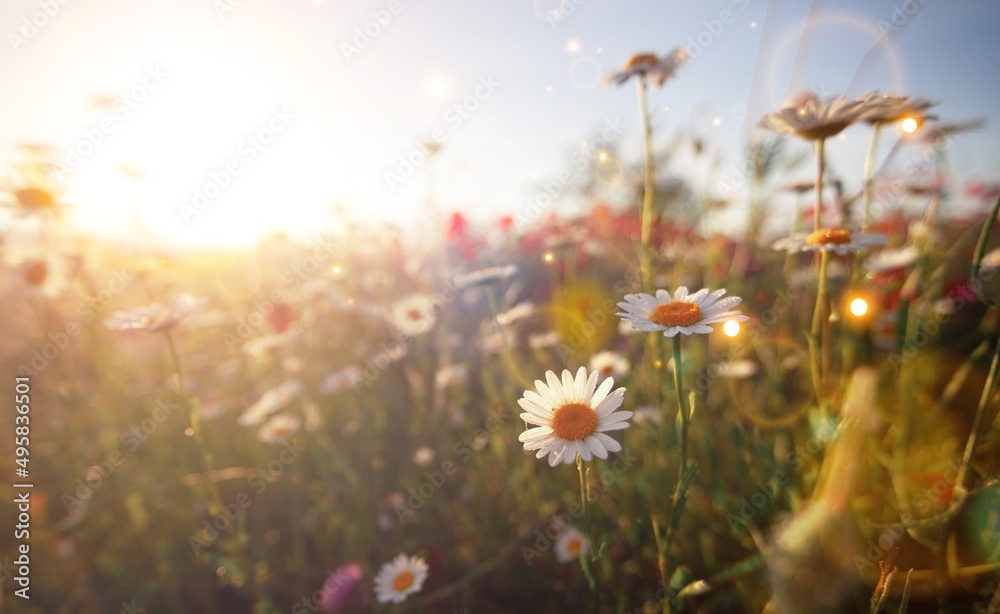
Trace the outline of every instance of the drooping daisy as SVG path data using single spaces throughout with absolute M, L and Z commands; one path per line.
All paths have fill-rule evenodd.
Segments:
M 553 371 L 546 371 L 546 383 L 535 380 L 536 391 L 527 390 L 517 404 L 526 411 L 519 416 L 526 422 L 538 426 L 529 429 L 519 435 L 519 441 L 523 442 L 525 450 L 537 450 L 536 459 L 548 455 L 549 466 L 555 466 L 560 462 L 573 463 L 579 455 L 586 462 L 594 457 L 606 459 L 609 452 L 619 452 L 622 446 L 608 435 L 607 431 L 624 429 L 629 426 L 627 421 L 633 414 L 629 411 L 617 411 L 624 399 L 625 387 L 610 392 L 614 384 L 612 377 L 597 386 L 599 374 L 595 371 L 588 376 L 586 368 L 581 367 L 574 377 L 569 370 L 563 370 L 561 382 Z
M 591 357 L 589 366 L 591 370 L 597 371 L 601 379 L 609 377 L 615 377 L 620 378 L 628 374 L 631 366 L 629 360 L 619 353 L 612 351 L 601 351 Z
M 689 59 L 690 54 L 686 48 L 678 47 L 661 58 L 652 53 L 647 52 L 634 54 L 627 59 L 621 71 L 614 72 L 606 78 L 609 84 L 622 85 L 633 76 L 640 78 L 647 78 L 658 87 L 662 87 L 665 82 L 674 76 L 679 67 Z
M 401 603 L 411 594 L 419 592 L 428 575 L 428 566 L 424 560 L 415 556 L 410 556 L 400 553 L 394 560 L 383 565 L 374 580 L 374 587 L 377 599 L 381 603 Z
M 205 304 L 206 299 L 186 294 L 176 298 L 167 306 L 156 303 L 129 312 L 119 311 L 112 314 L 104 323 L 107 328 L 120 331 L 129 330 L 147 330 L 155 332 L 167 330 L 177 325 L 180 321 Z
M 868 114 L 874 112 L 877 108 L 876 103 L 864 100 L 851 100 L 844 95 L 825 102 L 811 92 L 801 92 L 789 98 L 782 109 L 764 117 L 760 123 L 761 127 L 785 134 L 796 136 L 808 140 L 821 140 L 834 136 L 855 122 L 866 119 Z
M 626 311 L 617 314 L 627 321 L 631 322 L 633 327 L 646 332 L 662 332 L 667 337 L 673 337 L 679 333 L 686 335 L 697 334 L 707 334 L 714 331 L 712 325 L 730 320 L 747 321 L 748 317 L 730 309 L 742 302 L 740 297 L 723 297 L 727 290 L 722 289 L 709 293 L 708 289 L 702 289 L 691 295 L 686 287 L 682 286 L 676 289 L 673 296 L 667 290 L 657 289 L 655 296 L 643 293 L 626 295 L 624 301 L 617 304 Z
M 302 389 L 302 383 L 297 380 L 290 380 L 265 392 L 258 401 L 246 409 L 236 421 L 241 426 L 249 426 L 262 423 L 267 416 L 287 406 L 298 396 Z
M 284 415 L 278 415 L 273 417 L 260 428 L 258 432 L 258 439 L 265 443 L 280 443 L 285 441 L 300 430 L 301 426 L 301 421 L 296 417 Z
M 393 307 L 390 316 L 391 321 L 401 333 L 411 336 L 421 335 L 430 331 L 436 322 L 436 311 L 438 303 L 433 296 L 425 293 L 418 293 L 397 302 Z
M 558 560 L 563 563 L 569 563 L 585 555 L 589 552 L 589 540 L 575 528 L 571 526 L 565 529 L 558 537 L 555 544 L 555 550 Z
M 810 251 L 829 251 L 841 255 L 866 251 L 871 247 L 886 245 L 887 236 L 876 233 L 852 233 L 845 229 L 839 228 L 825 228 L 808 233 L 797 233 L 777 241 L 772 245 L 773 249 L 787 251 L 791 253 Z

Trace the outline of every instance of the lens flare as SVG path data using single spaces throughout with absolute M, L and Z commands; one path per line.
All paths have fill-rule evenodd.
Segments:
M 735 337 L 739 334 L 741 330 L 741 326 L 738 321 L 730 320 L 723 325 L 723 333 L 730 337 Z
M 857 317 L 861 317 L 867 314 L 869 309 L 867 301 L 862 298 L 856 298 L 851 301 L 849 308 L 852 314 Z

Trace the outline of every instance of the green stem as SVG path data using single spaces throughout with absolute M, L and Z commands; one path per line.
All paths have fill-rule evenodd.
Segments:
M 823 189 L 824 159 L 825 139 L 816 139 L 815 144 L 816 170 L 815 185 L 814 228 L 817 231 L 821 229 L 822 193 Z
M 589 552 L 590 561 L 595 563 L 595 568 L 592 572 L 585 556 L 581 555 L 581 562 L 594 596 L 595 612 L 600 612 L 600 600 L 599 587 L 596 579 L 599 574 L 599 568 L 597 570 L 595 549 L 596 545 L 589 502 L 589 498 L 587 494 L 583 457 L 577 455 L 577 465 L 579 476 L 581 502 L 586 516 L 588 538 L 590 543 Z
M 981 396 L 973 422 L 956 480 L 956 487 L 962 491 L 966 489 L 967 476 L 977 443 L 983 415 L 997 389 L 998 372 L 1000 368 L 1000 341 L 996 346 L 988 377 Z
M 812 379 L 818 404 L 822 405 L 826 375 L 823 371 L 821 358 L 823 345 L 823 314 L 825 310 L 827 301 L 827 271 L 829 259 L 829 251 L 823 250 L 820 255 L 818 288 L 817 295 L 810 332 L 809 346 L 810 350 Z
M 638 101 L 642 125 L 645 157 L 644 162 L 644 192 L 641 219 L 640 258 L 640 267 L 645 292 L 651 292 L 652 280 L 649 258 L 649 246 L 651 238 L 652 214 L 654 195 L 654 160 L 652 148 L 652 131 L 647 102 L 647 84 L 645 78 L 640 77 L 637 81 Z
M 971 284 L 979 299 L 988 306 L 996 308 L 998 306 L 982 292 L 981 285 L 982 282 L 979 275 L 981 264 L 985 254 L 991 232 L 996 222 L 1000 208 L 1000 199 L 999 197 L 984 225 L 974 253 L 970 278 Z
M 682 355 L 680 334 L 673 336 L 673 370 L 675 393 L 678 405 L 678 409 L 681 419 L 680 447 L 681 459 L 678 474 L 678 481 L 679 483 L 687 467 L 688 447 L 688 438 L 689 416 L 685 406 L 682 381 L 681 376 L 681 365 Z

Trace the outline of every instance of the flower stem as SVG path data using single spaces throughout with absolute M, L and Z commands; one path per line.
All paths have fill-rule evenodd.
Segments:
M 861 228 L 862 232 L 868 232 L 871 224 L 871 208 L 874 178 L 874 162 L 881 125 L 880 123 L 875 123 L 872 132 L 864 163 L 863 191 L 864 209 L 864 214 Z
M 989 373 L 978 405 L 962 460 L 955 483 L 956 487 L 962 491 L 966 489 L 967 476 L 977 443 L 982 420 L 984 413 L 996 391 L 1000 369 L 1000 342 L 997 342 Z
M 645 293 L 651 292 L 652 280 L 649 258 L 649 245 L 651 240 L 652 212 L 654 196 L 654 160 L 652 148 L 652 130 L 647 101 L 647 84 L 645 78 L 640 77 L 637 81 L 637 86 L 639 109 L 643 130 L 644 154 L 644 191 L 641 218 L 640 257 L 640 268 Z
M 598 568 L 592 571 L 587 560 L 587 556 L 589 556 L 591 562 L 594 562 L 596 568 L 596 556 L 595 554 L 596 542 L 594 538 L 592 520 L 587 492 L 583 458 L 577 454 L 577 465 L 579 476 L 581 503 L 586 517 L 588 538 L 590 545 L 588 555 L 581 555 L 581 563 L 591 589 L 594 595 L 595 612 L 600 612 L 600 602 L 599 585 L 596 578 L 600 575 Z
M 689 417 L 684 401 L 683 386 L 681 376 L 681 365 L 682 355 L 680 334 L 673 336 L 673 370 L 675 393 L 677 398 L 678 408 L 681 419 L 680 448 L 681 457 L 678 475 L 678 481 L 680 481 L 687 467 L 688 447 L 688 437 Z
M 822 195 L 823 187 L 825 139 L 816 139 L 815 144 L 816 170 L 815 187 L 814 224 L 814 230 L 819 231 L 821 227 Z
M 823 325 L 823 315 L 826 309 L 827 297 L 827 271 L 829 259 L 829 252 L 824 250 L 820 254 L 818 287 L 816 300 L 810 332 L 809 346 L 810 350 L 812 378 L 818 405 L 822 406 L 826 376 L 824 372 L 821 359 L 823 347 L 823 333 L 825 329 Z

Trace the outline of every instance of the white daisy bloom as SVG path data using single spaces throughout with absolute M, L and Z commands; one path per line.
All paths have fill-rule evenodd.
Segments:
M 591 357 L 589 365 L 590 369 L 598 372 L 601 379 L 608 377 L 616 377 L 620 378 L 626 376 L 629 372 L 631 366 L 629 360 L 619 353 L 612 351 L 601 351 Z
M 421 335 L 430 331 L 436 322 L 436 314 L 438 303 L 433 296 L 425 293 L 419 293 L 411 296 L 396 303 L 392 308 L 390 315 L 390 320 L 401 333 L 411 336 Z
M 772 245 L 773 249 L 787 251 L 791 253 L 809 251 L 831 251 L 839 255 L 866 251 L 871 247 L 886 245 L 887 238 L 884 234 L 870 233 L 851 233 L 845 229 L 837 228 L 835 229 L 822 229 L 809 233 L 797 233 L 777 241 Z
M 589 552 L 589 540 L 581 533 L 573 527 L 567 527 L 558 537 L 555 544 L 556 555 L 560 562 L 564 563 L 568 563 L 585 555 Z
M 727 290 L 722 289 L 709 293 L 708 289 L 702 289 L 691 295 L 685 286 L 676 288 L 673 298 L 667 290 L 660 289 L 656 291 L 655 296 L 643 293 L 626 295 L 624 301 L 617 304 L 626 311 L 617 314 L 627 321 L 631 322 L 633 327 L 646 332 L 662 332 L 667 337 L 673 337 L 679 333 L 687 335 L 696 334 L 708 334 L 714 331 L 711 325 L 731 320 L 738 321 L 746 321 L 750 318 L 730 309 L 742 302 L 740 297 L 723 297 Z
M 113 313 L 105 322 L 105 326 L 110 329 L 119 331 L 130 330 L 139 330 L 160 331 L 167 330 L 173 327 L 190 314 L 204 305 L 206 299 L 186 294 L 176 298 L 167 306 L 157 303 L 128 312 L 120 311 Z
M 400 553 L 394 560 L 383 565 L 374 580 L 374 587 L 377 599 L 381 603 L 401 603 L 411 594 L 419 592 L 428 575 L 428 564 L 422 559 L 415 556 L 410 556 Z
M 302 389 L 302 383 L 297 380 L 291 380 L 265 392 L 258 401 L 246 409 L 237 419 L 237 423 L 241 426 L 249 426 L 262 423 L 267 416 L 287 406 L 298 396 Z
M 279 415 L 273 417 L 258 430 L 258 439 L 265 443 L 280 443 L 285 441 L 300 430 L 301 425 L 301 421 L 295 417 L 284 415 Z
M 617 411 L 624 399 L 625 387 L 610 392 L 614 383 L 612 378 L 607 378 L 597 387 L 599 374 L 595 371 L 587 375 L 587 369 L 581 366 L 575 376 L 568 370 L 563 370 L 561 382 L 553 371 L 546 371 L 546 383 L 535 380 L 536 391 L 527 390 L 517 404 L 526 411 L 519 416 L 528 424 L 539 425 L 520 434 L 519 439 L 528 451 L 537 450 L 536 459 L 548 455 L 548 463 L 554 467 L 560 462 L 573 463 L 579 455 L 586 462 L 594 457 L 606 459 L 609 452 L 619 452 L 622 446 L 605 432 L 628 428 L 628 420 L 633 414 L 629 411 Z

